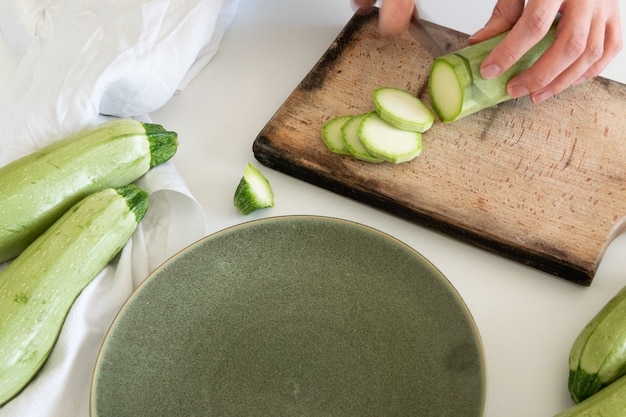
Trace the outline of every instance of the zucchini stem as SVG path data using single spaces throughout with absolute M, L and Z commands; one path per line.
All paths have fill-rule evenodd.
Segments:
M 177 133 L 175 132 L 165 130 L 161 125 L 147 123 L 143 123 L 150 146 L 151 161 L 150 162 L 150 168 L 160 165 L 173 157 L 177 150 L 178 143 L 177 138 Z

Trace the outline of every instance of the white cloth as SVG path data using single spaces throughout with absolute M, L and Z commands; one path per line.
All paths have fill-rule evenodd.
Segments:
M 111 117 L 132 117 L 149 122 L 148 114 L 165 104 L 177 90 L 183 89 L 214 55 L 236 11 L 238 0 L 0 0 L 0 31 L 18 61 L 17 72 L 0 103 L 0 166 L 54 141 Z M 133 237 L 110 265 L 95 278 L 76 300 L 65 322 L 58 340 L 46 363 L 33 381 L 15 398 L 0 408 L 0 417 L 88 417 L 91 381 L 98 352 L 112 320 L 136 287 L 159 265 L 184 247 L 206 234 L 205 215 L 170 161 L 152 170 L 136 183 L 150 193 L 149 209 Z

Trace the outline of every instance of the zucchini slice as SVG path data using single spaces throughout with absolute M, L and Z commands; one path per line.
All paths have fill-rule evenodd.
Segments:
M 338 116 L 331 119 L 322 126 L 322 139 L 331 152 L 342 155 L 349 155 L 351 154 L 349 150 L 343 142 L 341 129 L 352 116 L 348 115 Z
M 407 91 L 396 88 L 388 87 L 382 87 L 374 90 L 373 95 L 374 104 L 379 117 L 396 128 L 406 130 L 420 132 L 424 132 L 432 127 L 434 120 L 434 113 L 418 98 Z
M 352 156 L 357 159 L 365 162 L 378 163 L 383 162 L 383 160 L 370 152 L 365 146 L 361 140 L 359 133 L 360 126 L 363 119 L 370 114 L 376 114 L 372 112 L 373 113 L 368 113 L 356 115 L 346 122 L 341 129 L 343 141 Z
M 368 115 L 361 121 L 358 133 L 361 140 L 368 152 L 381 159 L 395 164 L 410 161 L 420 154 L 422 150 L 422 141 L 420 132 L 399 129 L 391 125 L 378 116 L 378 114 L 373 112 Z

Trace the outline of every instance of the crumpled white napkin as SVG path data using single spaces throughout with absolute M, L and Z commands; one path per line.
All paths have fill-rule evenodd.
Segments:
M 18 61 L 17 72 L 0 104 L 0 166 L 54 141 L 111 117 L 132 117 L 149 122 L 148 114 L 165 104 L 177 90 L 182 90 L 214 55 L 236 11 L 238 0 L 0 0 L 0 31 Z M 147 173 L 137 184 L 150 192 L 149 210 L 133 237 L 118 256 L 81 294 L 71 309 L 58 340 L 43 368 L 25 390 L 0 409 L 0 417 L 48 416 L 89 417 L 89 394 L 96 358 L 106 333 L 114 317 L 135 288 L 161 263 L 189 244 L 204 236 L 206 229 L 204 213 L 170 161 Z

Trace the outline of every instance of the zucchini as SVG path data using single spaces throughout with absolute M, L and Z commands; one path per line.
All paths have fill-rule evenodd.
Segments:
M 244 174 L 237 187 L 233 198 L 233 202 L 235 206 L 242 214 L 247 215 L 259 209 L 273 207 L 274 205 L 274 198 L 273 191 L 269 182 L 257 168 L 248 163 L 244 171 Z
M 355 115 L 343 115 L 334 117 L 322 125 L 322 139 L 331 152 L 342 155 L 349 155 L 358 160 L 374 163 L 389 162 L 396 164 L 410 161 L 419 155 L 422 150 L 422 133 L 431 128 L 434 121 L 434 113 L 427 107 L 425 103 L 408 91 L 392 87 L 381 87 L 374 90 L 373 99 L 375 110 Z
M 626 287 L 624 287 L 593 317 L 576 338 L 571 348 L 569 358 L 569 370 L 568 389 L 573 400 L 577 403 L 593 395 L 626 374 Z
M 507 92 L 507 83 L 515 76 L 530 67 L 545 51 L 555 40 L 556 22 L 544 37 L 505 72 L 493 79 L 484 79 L 480 74 L 480 65 L 487 56 L 502 40 L 509 33 L 506 32 L 484 41 L 435 59 L 431 68 L 428 87 L 433 109 L 443 122 L 450 123 L 481 110 L 491 107 L 511 99 Z
M 177 150 L 177 135 L 173 132 L 168 132 L 159 125 L 147 124 L 131 119 L 116 119 L 90 128 L 60 140 L 0 168 L 0 262 L 14 258 L 41 234 L 71 206 L 88 195 L 101 189 L 129 184 L 144 175 L 149 169 L 170 159 Z
M 559 413 L 553 417 L 622 417 L 626 415 L 626 376 L 620 378 L 605 388 L 591 396 Z
M 352 155 L 344 143 L 342 137 L 341 129 L 347 121 L 351 119 L 352 115 L 341 115 L 343 116 L 338 116 L 331 119 L 322 126 L 322 139 L 331 152 L 342 155 Z
M 21 391 L 32 379 L 45 362 L 57 339 L 67 314 L 75 300 L 83 289 L 112 259 L 128 241 L 147 209 L 148 194 L 132 184 L 115 189 L 108 188 L 89 195 L 77 203 L 30 245 L 0 273 L 0 407 Z
M 367 162 L 376 163 L 384 162 L 383 160 L 369 152 L 361 140 L 359 133 L 360 126 L 363 119 L 370 114 L 375 114 L 374 112 L 370 112 L 353 116 L 341 127 L 342 140 L 351 155 L 356 159 Z
M 391 125 L 381 118 L 375 111 L 362 118 L 358 131 L 359 138 L 369 153 L 382 160 L 396 164 L 409 161 L 413 159 L 421 153 L 422 149 L 422 140 L 420 132 L 400 129 Z
M 399 129 L 419 132 L 422 133 L 431 128 L 434 121 L 434 114 L 426 105 L 423 101 L 405 90 L 391 87 L 382 87 L 374 90 L 373 95 L 373 99 L 377 114 L 382 119 L 391 125 Z

